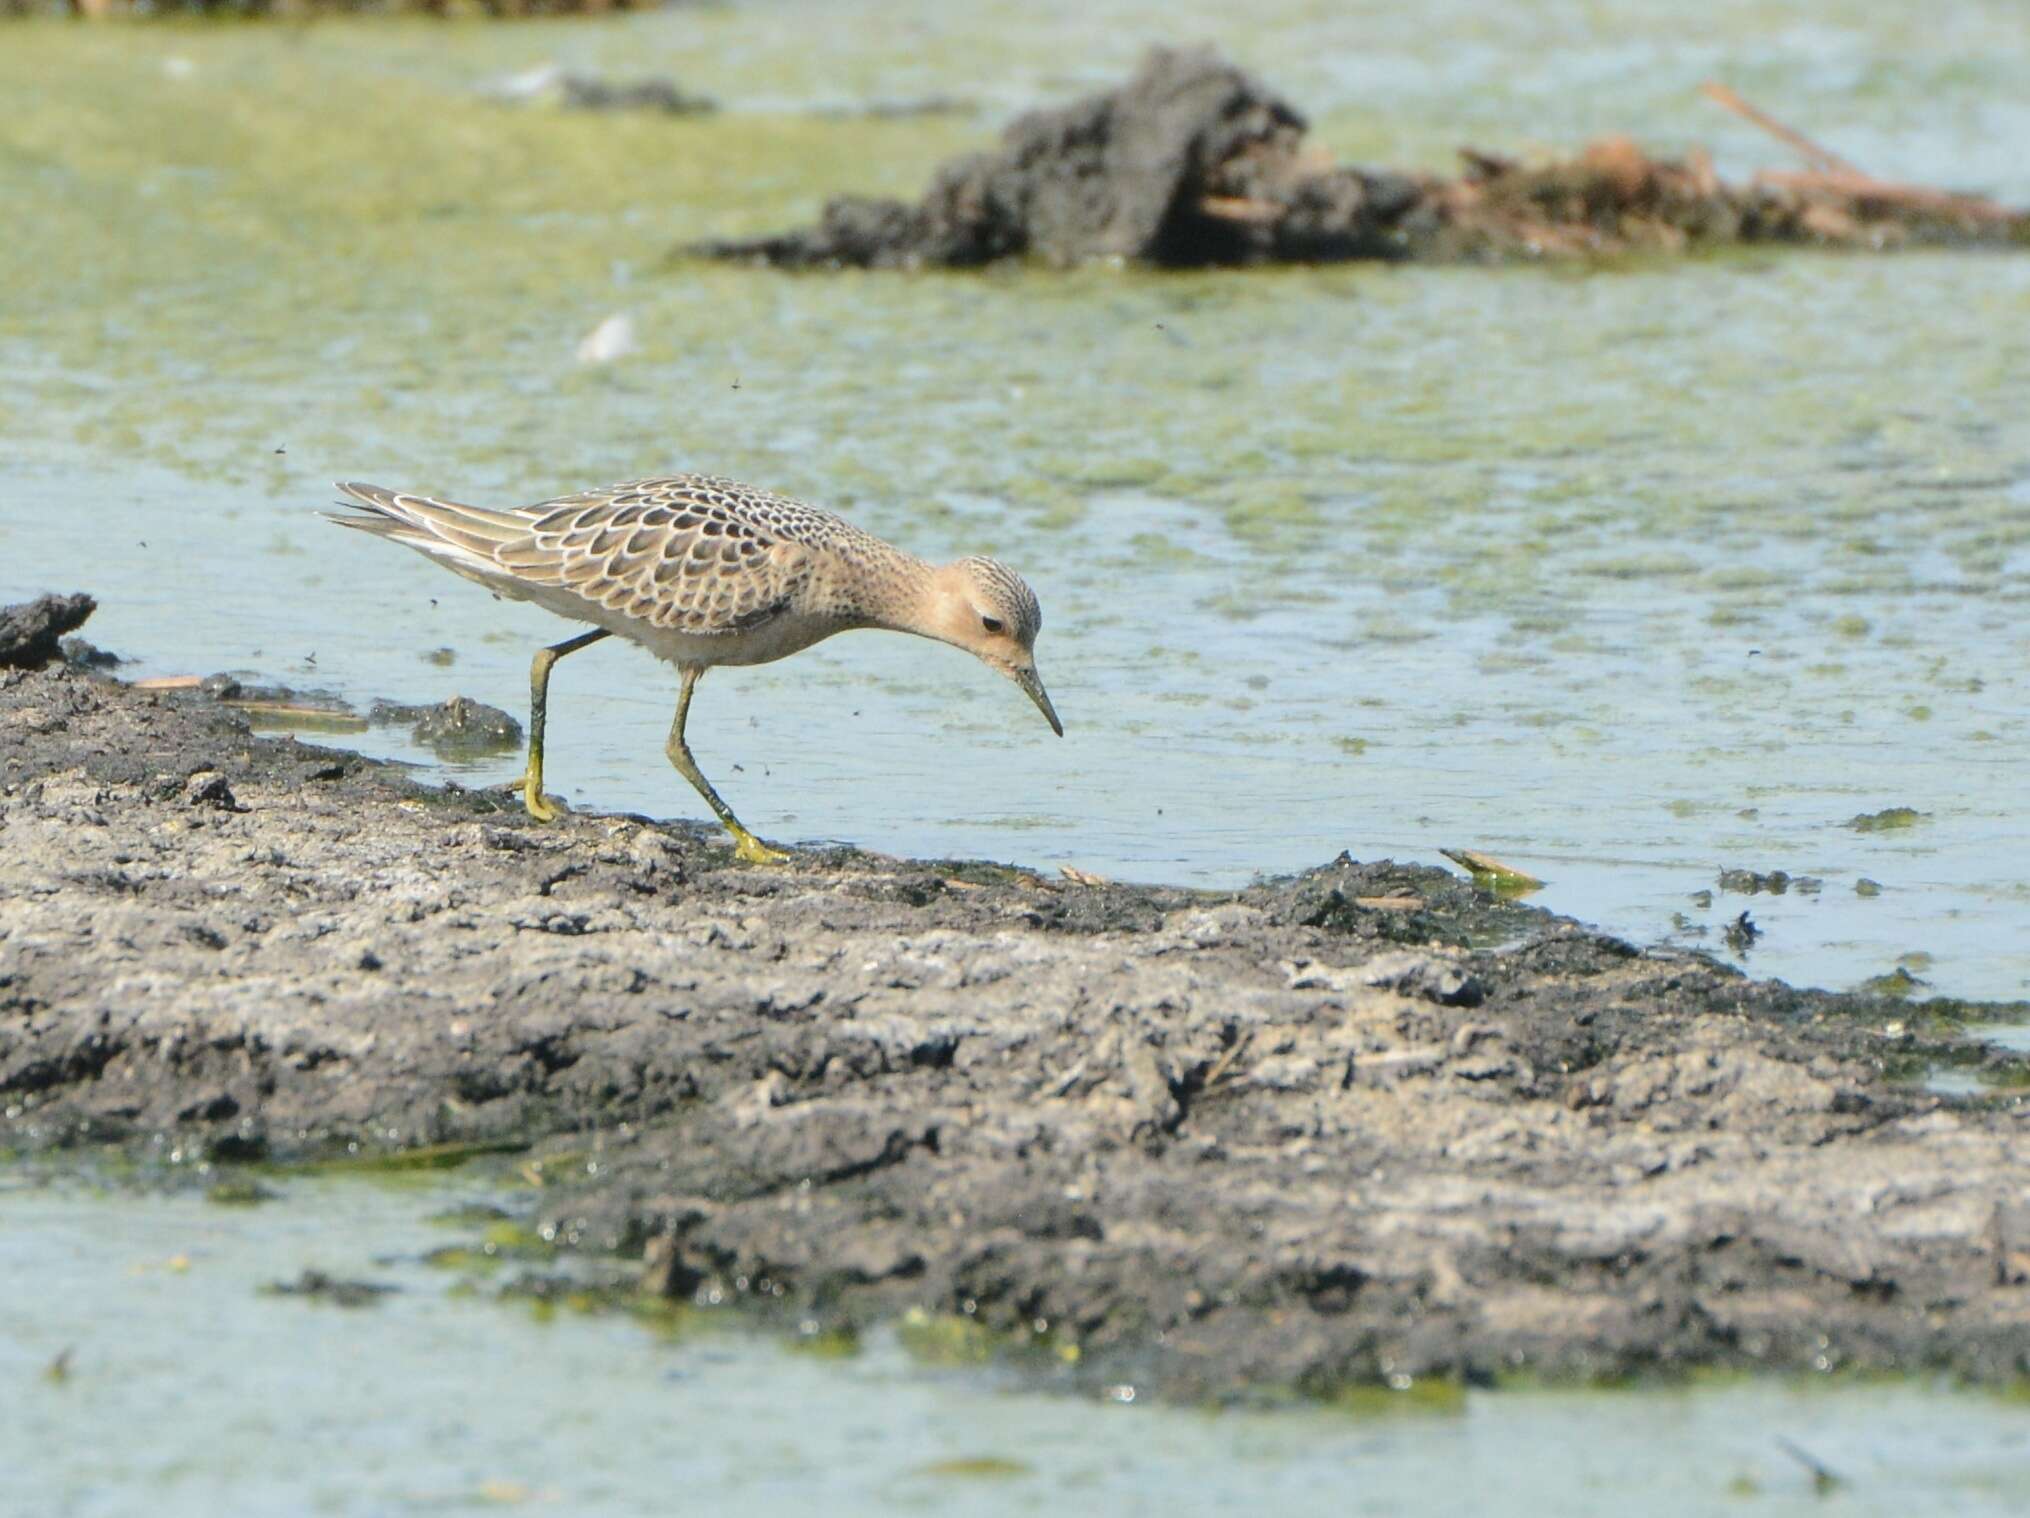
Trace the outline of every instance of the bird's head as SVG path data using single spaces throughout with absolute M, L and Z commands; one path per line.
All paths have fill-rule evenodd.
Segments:
M 1041 612 L 1034 592 L 1014 571 L 990 557 L 968 557 L 942 567 L 936 572 L 932 636 L 968 651 L 1015 682 L 1036 703 L 1056 735 L 1064 731 L 1036 670 L 1033 645 L 1041 627 Z

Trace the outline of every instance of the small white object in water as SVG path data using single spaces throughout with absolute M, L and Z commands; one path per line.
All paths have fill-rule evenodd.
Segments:
M 556 62 L 547 62 L 520 73 L 498 77 L 481 84 L 481 93 L 499 100 L 519 103 L 531 101 L 556 88 L 562 80 L 564 70 Z
M 600 364 L 612 362 L 635 351 L 637 345 L 633 319 L 624 313 L 615 313 L 604 320 L 581 340 L 576 351 L 577 360 L 582 364 Z

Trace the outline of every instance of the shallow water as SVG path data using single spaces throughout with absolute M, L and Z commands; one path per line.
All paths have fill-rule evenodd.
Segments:
M 1219 10 L 996 7 L 754 5 L 561 26 L 8 29 L 1 62 L 0 170 L 12 227 L 0 264 L 0 595 L 85 587 L 106 603 L 89 632 L 152 674 L 234 669 L 350 698 L 471 696 L 521 710 L 529 652 L 564 627 L 309 515 L 346 476 L 507 503 L 642 473 L 704 467 L 805 494 L 925 553 L 999 552 L 1037 584 L 1047 616 L 1039 657 L 1069 735 L 1055 741 L 1016 691 L 954 651 L 896 638 L 844 638 L 782 666 L 714 674 L 693 713 L 699 760 L 757 831 L 919 854 L 981 854 L 1133 878 L 1222 885 L 1351 853 L 1434 860 L 1443 845 L 1484 848 L 1548 880 L 1537 900 L 1630 936 L 1710 946 L 1744 908 L 1764 930 L 1745 963 L 1801 982 L 1853 985 L 1922 952 L 1928 989 L 1990 998 L 2029 995 L 2030 671 L 2030 258 L 1762 255 L 1596 271 L 1363 268 L 1161 276 L 1115 270 L 799 278 L 665 260 L 680 241 L 798 222 L 834 188 L 913 193 L 942 156 L 984 142 L 1009 111 L 1117 76 L 1149 37 L 1215 35 L 1311 111 L 1326 145 L 1364 160 L 1439 165 L 1457 140 L 1508 150 L 1630 128 L 1662 148 L 1709 141 L 1730 173 L 1780 161 L 1777 147 L 1691 93 L 1715 74 L 1879 172 L 2030 199 L 2027 13 L 1999 0 L 1898 19 L 1852 0 L 1770 34 L 1763 5 L 1707 6 L 1696 21 L 1662 5 L 1449 6 L 1434 15 L 1268 3 L 1237 28 Z M 701 809 L 660 758 L 675 682 L 644 655 L 607 644 L 569 660 L 555 677 L 550 780 L 580 804 L 695 816 Z M 476 97 L 481 81 L 549 59 L 624 73 L 665 71 L 728 102 L 720 117 L 675 121 L 509 109 Z M 1691 899 L 1728 866 L 1819 878 L 1818 892 Z M 641 351 L 598 370 L 574 363 L 576 341 L 613 311 L 634 317 Z M 971 109 L 899 122 L 818 115 L 847 104 L 942 96 Z M 1895 805 L 1923 814 L 1908 830 L 1857 833 L 1847 821 Z M 341 740 L 421 761 L 397 733 Z M 455 770 L 468 784 L 510 777 L 505 758 Z
M 2030 1416 L 2010 1402 L 1940 1388 L 1756 1383 L 1610 1393 L 1474 1392 L 1454 1411 L 1215 1413 L 1035 1393 L 993 1372 L 932 1370 L 884 1339 L 845 1361 L 819 1360 L 731 1328 L 666 1339 L 630 1320 L 534 1315 L 455 1291 L 453 1278 L 418 1261 L 422 1251 L 458 1234 L 424 1221 L 439 1209 L 493 1199 L 488 1187 L 451 1176 L 398 1187 L 340 1179 L 275 1181 L 281 1196 L 254 1209 L 214 1205 L 193 1194 L 107 1196 L 73 1178 L 42 1184 L 0 1171 L 0 1277 L 23 1286 L 0 1297 L 0 1372 L 9 1499 L 23 1512 L 81 1518 L 132 1512 L 139 1492 L 159 1518 L 227 1511 L 342 1515 L 527 1510 L 598 1514 L 682 1511 L 1007 1514 L 1063 1511 L 1338 1514 L 1484 1511 L 1496 1491 L 1504 1514 L 1625 1514 L 1633 1490 L 1652 1514 L 2007 1514 L 2030 1502 Z M 356 1310 L 261 1292 L 310 1268 L 400 1289 Z M 1825 1498 L 1779 1440 L 1791 1441 L 1845 1480 Z M 45 1369 L 68 1349 L 68 1375 L 53 1381 Z

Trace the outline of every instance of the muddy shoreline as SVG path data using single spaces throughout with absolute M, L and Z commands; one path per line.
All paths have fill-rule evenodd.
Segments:
M 0 1145 L 18 1152 L 101 1146 L 273 1163 L 446 1144 L 525 1145 L 542 1180 L 534 1233 L 675 1301 L 748 1298 L 797 1325 L 848 1329 L 911 1315 L 962 1345 L 1023 1352 L 1058 1379 L 1200 1397 L 1510 1375 L 1605 1376 L 1696 1367 L 1942 1369 L 1989 1384 L 2030 1376 L 2030 1100 L 1938 1096 L 1893 1079 L 1952 1011 L 1753 981 L 1694 955 L 1641 950 L 1422 866 L 1341 860 L 1233 895 L 1050 881 L 1004 866 L 806 850 L 788 868 L 748 869 L 702 827 L 586 813 L 541 828 L 500 794 L 429 788 L 356 755 L 260 736 L 203 692 L 153 694 L 63 666 L 0 670 Z M 2020 1079 L 2024 1061 L 1993 1053 L 1990 1073 Z

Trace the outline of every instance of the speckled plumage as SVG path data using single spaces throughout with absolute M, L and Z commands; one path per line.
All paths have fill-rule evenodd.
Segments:
M 379 516 L 335 519 L 410 544 L 507 596 L 530 600 L 637 640 L 679 663 L 745 663 L 742 635 L 759 635 L 773 622 L 795 620 L 798 633 L 820 635 L 857 626 L 886 625 L 926 576 L 929 566 L 823 509 L 715 476 L 683 475 L 623 483 L 503 512 L 354 483 L 339 488 Z M 786 640 L 752 636 L 754 648 L 772 659 L 816 639 Z M 1034 597 L 1013 573 L 994 565 L 1033 605 Z M 683 647 L 693 639 L 721 641 L 724 646 Z

